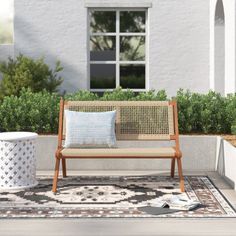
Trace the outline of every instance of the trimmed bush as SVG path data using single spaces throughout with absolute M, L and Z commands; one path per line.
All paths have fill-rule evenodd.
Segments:
M 3 76 L 3 78 L 0 84 L 0 98 L 3 98 L 5 96 L 15 95 L 19 96 L 20 92 L 22 88 L 30 88 L 34 92 L 38 92 L 44 90 L 44 89 L 50 92 L 55 92 L 57 88 L 62 82 L 64 80 L 57 74 L 63 69 L 60 64 L 60 62 L 56 62 L 55 69 L 50 69 L 48 65 L 45 63 L 43 58 L 35 60 L 25 56 L 20 55 L 15 58 L 9 58 L 7 62 L 0 62 L 0 71 Z
M 122 88 L 118 88 L 114 90 L 113 91 L 113 92 L 106 91 L 100 99 L 100 100 L 105 101 L 124 101 L 133 100 L 135 97 L 135 93 L 131 90 L 130 89 L 126 90 L 122 90 Z
M 134 100 L 141 101 L 163 101 L 168 100 L 166 92 L 163 90 L 161 90 L 156 93 L 156 92 L 152 90 L 153 91 L 143 92 L 138 94 L 134 99 Z
M 236 94 L 234 95 L 233 96 L 232 94 L 227 96 L 227 105 L 225 109 L 226 109 L 225 113 L 227 114 L 227 118 L 226 122 L 230 125 L 231 130 L 230 130 L 232 134 L 235 134 L 236 136 Z
M 99 100 L 99 96 L 96 94 L 86 90 L 82 90 L 77 92 L 76 93 L 66 94 L 64 99 L 66 100 L 75 101 L 88 101 Z
M 223 97 L 218 93 L 217 93 L 210 91 L 207 95 L 202 95 L 202 99 L 201 101 L 202 105 L 201 116 L 202 131 L 205 133 L 229 133 L 231 128 L 231 124 L 228 121 L 228 116 L 231 115 L 226 112 L 226 108 L 229 101 L 224 97 Z
M 34 93 L 27 89 L 23 89 L 21 92 L 19 97 L 13 95 L 4 97 L 4 98 L 0 106 L 0 123 L 2 128 L 7 131 L 18 131 L 22 130 L 27 131 L 31 131 L 41 133 L 57 133 L 58 127 L 59 100 L 61 98 L 56 94 L 52 94 L 46 91 L 43 91 L 38 93 Z
M 114 90 L 113 91 L 113 92 L 106 91 L 100 99 L 100 100 L 107 101 L 130 101 L 128 100 L 135 101 L 153 101 L 151 100 L 162 101 L 167 100 L 167 96 L 165 91 L 163 90 L 156 92 L 154 90 L 145 92 L 136 93 L 133 91 L 129 89 L 127 90 L 122 90 L 122 88 L 121 87 Z
M 219 94 L 211 91 L 207 94 L 192 93 L 189 91 L 179 90 L 175 98 L 178 103 L 179 129 L 181 133 L 229 134 L 231 133 L 236 134 L 236 95 L 230 95 L 227 97 L 223 97 Z M 0 104 L 0 120 L 1 128 L 7 131 L 20 130 L 32 131 L 40 133 L 57 133 L 60 95 L 46 91 L 35 93 L 28 89 L 23 89 L 18 97 L 13 95 L 4 97 L 4 98 Z M 136 93 L 131 90 L 123 90 L 119 88 L 111 92 L 106 92 L 101 96 L 88 91 L 79 91 L 75 93 L 65 95 L 65 100 L 72 100 L 91 101 L 96 100 L 107 101 L 111 100 L 116 101 L 143 101 L 148 100 L 152 101 L 159 100 L 163 101 L 168 99 L 166 93 L 162 90 L 158 92 L 152 91 Z
M 191 93 L 189 90 L 185 91 L 181 89 L 177 93 L 176 99 L 178 104 L 179 125 L 179 129 L 181 133 L 230 133 L 232 124 L 234 119 L 230 110 L 229 105 L 233 101 L 232 97 L 231 99 L 223 97 L 218 93 L 211 91 L 207 94 Z M 231 96 L 234 98 L 236 96 Z M 233 104 L 230 106 L 233 107 Z

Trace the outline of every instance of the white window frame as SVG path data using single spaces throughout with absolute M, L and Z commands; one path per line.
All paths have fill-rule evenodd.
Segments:
M 116 88 L 120 86 L 120 64 L 140 64 L 145 65 L 145 88 L 143 89 L 131 89 L 136 92 L 148 91 L 149 89 L 149 65 L 148 61 L 149 55 L 148 50 L 149 46 L 149 27 L 148 20 L 149 22 L 148 16 L 149 18 L 148 9 L 146 8 L 88 8 L 87 23 L 88 21 L 88 37 L 87 44 L 88 52 L 87 56 L 88 60 L 88 72 L 87 70 L 88 78 L 88 89 L 92 92 L 98 92 L 111 91 L 114 89 L 94 89 L 90 88 L 90 65 L 93 64 L 115 64 L 116 66 Z M 90 37 L 93 36 L 116 36 L 116 60 L 114 61 L 91 61 L 90 58 Z M 119 57 L 120 57 L 120 36 L 144 36 L 145 38 L 145 60 L 143 61 L 121 61 Z M 96 33 L 91 33 L 90 30 L 90 11 L 111 11 L 116 12 L 116 32 L 114 33 L 106 33 L 102 32 Z M 145 13 L 145 32 L 136 33 L 132 33 L 120 32 L 120 12 L 122 11 L 144 11 Z M 126 90 L 128 89 L 124 89 L 122 90 Z

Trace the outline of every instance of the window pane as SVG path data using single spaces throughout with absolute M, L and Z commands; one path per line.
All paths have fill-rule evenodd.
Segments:
M 141 89 L 145 89 L 145 65 L 124 64 L 123 64 L 121 65 L 120 66 L 120 85 L 122 88 Z
M 116 40 L 114 36 L 93 36 L 95 37 L 90 37 L 90 60 L 95 61 L 101 61 L 112 60 L 110 61 L 116 60 L 116 50 L 115 52 L 116 44 Z
M 145 11 L 123 11 L 121 12 L 120 13 L 120 32 L 145 32 Z
M 13 0 L 1 0 L 0 3 L 0 44 L 12 44 L 13 42 Z
M 116 65 L 114 64 L 91 64 L 90 67 L 90 88 L 93 89 L 104 89 L 115 88 L 116 86 Z
M 108 11 L 91 11 L 90 14 L 90 28 L 91 32 L 115 32 L 116 30 L 116 12 Z
M 145 59 L 145 37 L 143 36 L 121 36 L 120 39 L 120 60 L 127 61 L 144 61 Z

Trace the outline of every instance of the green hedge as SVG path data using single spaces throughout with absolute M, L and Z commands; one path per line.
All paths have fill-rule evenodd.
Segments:
M 192 93 L 188 91 L 179 90 L 176 95 L 176 99 L 178 103 L 179 129 L 181 133 L 207 133 L 211 134 L 215 133 L 230 134 L 231 132 L 231 128 L 236 120 L 236 96 L 223 97 L 219 94 L 211 91 L 207 94 Z
M 219 133 L 224 134 L 236 133 L 236 95 L 231 95 L 224 97 L 217 93 L 211 91 L 207 94 L 192 93 L 189 91 L 179 90 L 174 98 L 170 99 L 176 99 L 178 103 L 179 123 L 179 128 L 181 133 L 206 133 L 215 134 Z M 16 96 L 7 96 L 0 102 L 0 125 L 2 130 L 10 131 L 17 130 L 23 130 L 32 131 L 40 133 L 57 133 L 59 105 L 60 95 L 53 93 L 51 94 L 45 91 L 37 93 L 34 93 L 27 89 L 23 89 L 18 97 Z M 76 93 L 65 95 L 65 99 L 72 100 L 134 100 L 138 101 L 153 100 L 168 100 L 166 93 L 162 90 L 158 92 L 150 91 L 137 94 L 130 90 L 126 91 L 122 91 L 121 89 L 117 89 L 112 92 L 105 92 L 102 96 L 86 91 L 80 91 Z
M 59 106 L 58 106 L 60 98 L 57 94 L 52 94 L 48 92 L 44 91 L 43 92 L 33 93 L 29 90 L 23 89 L 19 97 L 15 96 L 5 96 L 0 106 L 0 125 L 2 130 L 11 131 L 18 131 L 22 130 L 27 131 L 32 131 L 40 133 L 56 133 L 58 128 L 58 120 Z

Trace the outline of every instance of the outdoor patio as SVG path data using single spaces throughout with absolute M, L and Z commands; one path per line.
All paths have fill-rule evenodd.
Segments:
M 163 215 L 147 217 L 125 217 L 113 216 L 112 218 L 99 216 L 94 211 L 94 216 L 89 217 L 85 216 L 79 217 L 61 217 L 61 212 L 57 217 L 57 213 L 52 217 L 46 218 L 41 216 L 42 213 L 38 212 L 37 215 L 32 218 L 29 213 L 23 217 L 16 217 L 17 219 L 9 218 L 1 219 L 0 224 L 0 235 L 15 235 L 16 229 L 19 235 L 47 235 L 136 235 L 154 235 L 158 234 L 165 235 L 190 235 L 235 235 L 235 225 L 236 221 L 235 216 L 224 217 L 223 215 L 219 217 L 206 217 L 202 216 L 190 217 L 174 217 L 168 216 L 163 218 Z M 104 182 L 105 178 L 125 176 L 127 181 L 129 177 L 135 177 L 139 179 L 145 176 L 150 176 L 154 177 L 169 176 L 169 171 L 159 170 L 151 170 L 151 166 L 148 170 L 132 170 L 126 167 L 127 170 L 115 170 L 116 166 L 116 160 L 106 163 L 106 166 L 113 166 L 113 170 L 98 170 L 105 164 L 102 160 L 94 163 L 94 170 L 84 170 L 90 166 L 90 161 L 82 160 L 79 170 L 72 170 L 68 171 L 68 183 L 73 184 L 72 177 L 77 178 L 83 176 L 83 179 L 96 177 L 97 178 L 102 177 Z M 184 169 L 184 176 L 208 176 L 217 189 L 223 194 L 232 207 L 236 208 L 236 193 L 229 178 L 223 176 L 216 171 L 209 170 L 209 166 L 204 167 L 206 171 L 188 170 L 188 162 L 185 162 Z M 49 192 L 51 192 L 52 170 L 37 170 L 37 179 L 49 177 Z M 40 145 L 45 147 L 45 143 L 49 144 L 50 137 L 41 137 L 38 141 L 38 151 L 41 152 Z M 199 146 L 198 152 L 202 152 L 205 140 Z M 189 142 L 187 137 L 181 137 L 182 143 Z M 208 137 L 208 144 L 213 143 L 214 137 Z M 43 160 L 39 161 L 40 168 L 47 168 L 42 166 Z M 190 163 L 194 157 L 189 153 Z M 209 159 L 204 162 L 210 164 L 213 161 Z M 71 166 L 77 168 L 74 164 L 79 161 L 75 161 Z M 117 167 L 121 169 L 122 161 Z M 158 161 L 151 161 L 155 166 L 154 162 L 161 163 Z M 43 185 L 39 185 L 43 192 Z M 91 181 L 96 184 L 95 178 Z M 195 137 L 195 140 L 200 139 L 200 137 Z M 206 155 L 211 156 L 210 151 Z M 228 175 L 226 169 L 224 175 Z M 141 162 L 142 167 L 142 161 L 140 160 L 135 163 Z M 25 224 L 29 226 L 26 230 Z M 122 167 L 125 169 L 125 162 Z M 216 149 L 214 154 L 218 153 Z M 170 224 L 175 227 L 169 227 Z M 227 154 L 227 147 L 225 147 L 226 151 Z M 199 169 L 199 162 L 197 167 Z M 107 162 L 110 160 L 104 160 Z
M 236 33 L 236 0 L 133 0 L 69 0 L 1 0 L 0 5 L 0 236 L 64 235 L 99 236 L 152 236 L 156 235 L 183 236 L 236 236 Z

